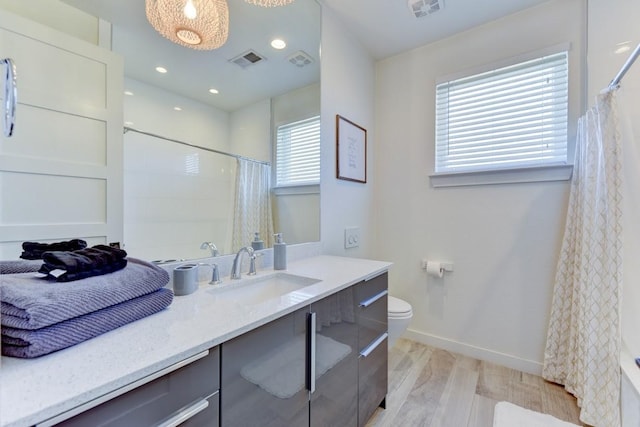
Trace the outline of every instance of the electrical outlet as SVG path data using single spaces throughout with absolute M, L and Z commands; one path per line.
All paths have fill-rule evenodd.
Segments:
M 360 231 L 359 227 L 346 227 L 345 230 L 345 247 L 346 249 L 350 248 L 354 248 L 359 246 L 360 236 Z

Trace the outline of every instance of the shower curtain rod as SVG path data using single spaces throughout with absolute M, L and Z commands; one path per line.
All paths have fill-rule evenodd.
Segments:
M 622 79 L 627 72 L 631 67 L 640 54 L 640 43 L 634 50 L 630 55 L 620 70 L 605 90 L 608 91 L 618 88 Z
M 260 164 L 266 165 L 270 165 L 270 162 L 262 161 L 243 156 L 222 151 L 210 148 L 200 146 L 174 139 L 166 137 L 156 134 L 149 132 L 144 131 L 129 127 L 124 127 L 123 135 L 130 131 L 149 136 L 172 142 L 186 146 L 199 149 L 210 152 L 227 156 Z

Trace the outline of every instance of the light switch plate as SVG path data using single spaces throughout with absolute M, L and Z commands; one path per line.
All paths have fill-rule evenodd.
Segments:
M 360 236 L 360 227 L 346 227 L 345 230 L 345 247 L 346 249 L 350 248 L 354 248 L 359 246 Z

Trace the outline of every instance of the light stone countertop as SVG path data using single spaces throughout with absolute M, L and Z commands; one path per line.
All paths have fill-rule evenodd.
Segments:
M 205 283 L 192 295 L 175 297 L 173 302 L 166 310 L 117 329 L 75 346 L 35 359 L 22 359 L 2 357 L 0 363 L 0 426 L 27 426 L 39 423 L 113 391 L 291 312 L 361 281 L 378 275 L 388 270 L 391 264 L 387 262 L 328 256 L 317 256 L 288 263 L 287 273 L 319 279 L 318 283 L 308 286 L 294 298 L 287 295 L 256 305 L 229 304 L 229 300 L 218 298 L 213 287 Z M 266 269 L 258 272 L 258 276 L 270 275 L 274 270 Z M 232 286 L 227 275 L 222 285 Z

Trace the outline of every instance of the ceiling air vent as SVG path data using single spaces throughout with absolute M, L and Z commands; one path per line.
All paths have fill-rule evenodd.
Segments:
M 238 65 L 243 68 L 247 68 L 249 66 L 267 60 L 265 58 L 254 51 L 250 50 L 234 58 L 229 61 Z
M 304 51 L 301 50 L 294 53 L 287 58 L 289 62 L 290 62 L 298 67 L 303 67 L 308 65 L 314 62 L 313 58 Z
M 408 5 L 411 11 L 415 16 L 417 18 L 423 17 L 434 13 L 441 10 L 443 7 L 443 0 L 408 0 Z

